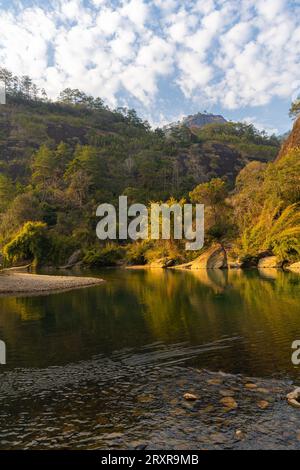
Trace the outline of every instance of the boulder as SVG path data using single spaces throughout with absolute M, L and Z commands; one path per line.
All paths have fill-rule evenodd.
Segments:
M 82 254 L 80 249 L 78 249 L 70 256 L 68 260 L 67 265 L 73 265 L 77 263 L 80 259 Z
M 226 250 L 225 252 L 224 248 L 220 245 L 213 245 L 209 248 L 191 263 L 190 270 L 202 269 L 223 269 L 228 267 Z
M 175 261 L 171 258 L 164 257 L 153 261 L 149 263 L 149 267 L 154 268 L 165 268 L 170 267 L 174 265 Z
M 82 256 L 82 253 L 80 249 L 79 249 L 72 253 L 72 254 L 69 258 L 66 265 L 63 266 L 59 269 L 69 269 L 75 266 L 80 260 Z
M 259 269 L 270 268 L 279 268 L 282 266 L 282 262 L 281 264 L 276 256 L 267 256 L 262 258 L 261 258 L 258 263 L 258 267 Z
M 295 262 L 297 263 L 294 263 L 288 266 L 287 269 L 293 272 L 295 272 L 300 273 L 300 262 Z

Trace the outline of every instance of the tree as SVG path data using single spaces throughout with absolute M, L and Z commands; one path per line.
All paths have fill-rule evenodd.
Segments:
M 0 212 L 4 212 L 7 208 L 8 204 L 12 201 L 15 195 L 15 188 L 10 178 L 3 174 L 0 174 Z
M 290 117 L 295 118 L 297 118 L 300 114 L 300 94 L 293 103 L 292 101 L 292 103 L 289 112 Z
M 14 262 L 20 260 L 30 260 L 37 264 L 41 261 L 47 250 L 46 224 L 39 222 L 27 222 L 17 233 L 11 241 L 3 247 L 3 251 L 4 257 L 10 262 Z
M 47 191 L 54 184 L 57 177 L 58 165 L 57 156 L 54 151 L 49 149 L 46 145 L 42 145 L 39 149 L 34 156 L 32 166 L 32 181 L 42 193 L 42 200 L 44 199 Z
M 230 221 L 231 209 L 225 200 L 228 196 L 228 190 L 226 182 L 220 178 L 213 178 L 210 182 L 199 184 L 189 195 L 192 202 L 205 205 L 205 224 L 207 228 L 207 233 L 214 239 L 220 240 L 225 236 L 229 237 L 233 228 L 232 222 Z

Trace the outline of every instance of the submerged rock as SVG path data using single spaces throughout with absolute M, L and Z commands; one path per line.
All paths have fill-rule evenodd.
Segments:
M 225 407 L 230 409 L 234 409 L 238 408 L 238 404 L 237 403 L 231 396 L 229 396 L 222 398 L 220 401 Z
M 298 387 L 293 391 L 288 394 L 287 393 L 286 399 L 287 397 L 288 404 L 296 408 L 300 408 L 300 388 Z
M 245 388 L 250 389 L 256 389 L 257 387 L 257 385 L 253 383 L 246 383 L 245 386 Z
M 260 409 L 264 410 L 269 407 L 269 402 L 265 400 L 260 400 L 257 404 L 257 405 Z
M 184 395 L 184 399 L 188 401 L 194 401 L 198 399 L 198 396 L 195 395 L 191 393 L 185 393 Z

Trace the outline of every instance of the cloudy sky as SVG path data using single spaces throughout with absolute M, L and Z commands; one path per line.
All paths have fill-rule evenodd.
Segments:
M 156 126 L 202 110 L 223 114 L 228 119 L 248 121 L 271 132 L 284 132 L 292 126 L 288 114 L 290 102 L 300 91 L 300 0 L 89 0 L 0 0 L 0 64 L 17 74 L 28 74 L 54 98 L 65 87 L 75 87 L 102 98 L 111 106 L 123 106 L 136 107 L 137 112 Z

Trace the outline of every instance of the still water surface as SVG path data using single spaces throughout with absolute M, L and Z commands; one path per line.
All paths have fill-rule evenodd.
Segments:
M 103 354 L 108 357 L 121 355 L 129 364 L 144 363 L 182 364 L 235 373 L 243 373 L 256 376 L 295 376 L 299 372 L 291 365 L 291 343 L 296 339 L 300 339 L 300 275 L 271 270 L 242 272 L 238 271 L 211 271 L 177 272 L 158 270 L 105 270 L 96 274 L 108 281 L 101 286 L 45 296 L 21 298 L 0 298 L 0 336 L 7 344 L 7 369 L 18 368 L 46 367 L 89 359 L 98 354 Z

